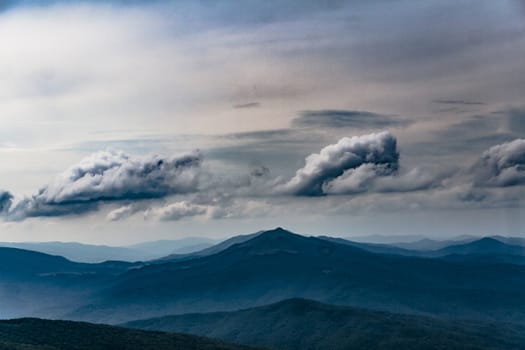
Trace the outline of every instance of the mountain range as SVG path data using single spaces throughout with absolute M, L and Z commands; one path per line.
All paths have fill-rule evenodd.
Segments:
M 233 245 L 215 254 L 159 264 L 152 264 L 129 270 L 113 278 L 110 284 L 92 294 L 86 304 L 66 314 L 68 318 L 111 323 L 122 322 L 137 314 L 153 317 L 168 313 L 224 311 L 263 305 L 289 298 L 297 297 L 344 305 L 352 305 L 395 312 L 436 315 L 446 317 L 521 321 L 525 320 L 525 310 L 516 307 L 525 304 L 525 266 L 510 264 L 487 264 L 484 260 L 465 263 L 425 257 L 373 253 L 364 249 L 319 238 L 302 236 L 279 228 L 261 233 L 250 239 Z
M 479 348 L 493 348 L 492 344 L 506 338 L 508 347 L 522 339 L 525 322 L 525 253 L 519 239 L 488 237 L 467 242 L 455 242 L 443 248 L 432 250 L 419 250 L 384 244 L 356 242 L 327 236 L 309 237 L 293 233 L 282 228 L 234 237 L 216 245 L 187 254 L 170 254 L 163 258 L 140 262 L 108 261 L 97 263 L 75 262 L 60 256 L 15 248 L 0 248 L 0 318 L 37 317 L 115 324 L 122 324 L 141 318 L 155 319 L 126 325 L 141 328 L 182 331 L 258 346 L 277 346 L 270 334 L 281 334 L 276 330 L 262 328 L 284 321 L 290 334 L 297 334 L 309 344 L 321 344 L 320 339 L 326 339 L 326 349 L 347 335 L 356 344 L 375 340 L 379 336 L 368 328 L 388 329 L 392 331 L 383 344 L 375 344 L 370 348 L 393 347 L 401 338 L 405 348 L 421 348 L 417 335 L 425 334 L 425 338 L 446 340 L 442 348 L 456 348 L 459 343 L 479 344 Z M 294 349 L 299 346 L 283 334 L 277 338 L 285 340 L 277 348 Z M 486 330 L 497 325 L 499 330 L 489 336 Z M 370 326 L 366 329 L 357 327 L 359 321 Z M 332 323 L 337 317 L 346 321 L 340 324 Z M 318 338 L 308 338 L 308 334 L 317 334 Z M 338 326 L 346 332 L 336 332 Z M 300 319 L 308 321 L 301 326 Z
M 190 237 L 176 240 L 163 240 L 139 243 L 128 246 L 118 246 L 96 245 L 73 242 L 0 242 L 0 247 L 5 247 L 16 248 L 35 251 L 53 255 L 59 255 L 78 262 L 93 263 L 99 263 L 107 260 L 136 261 L 143 261 L 157 259 L 172 254 L 185 254 L 204 249 L 213 245 L 216 241 L 208 238 L 198 237 Z

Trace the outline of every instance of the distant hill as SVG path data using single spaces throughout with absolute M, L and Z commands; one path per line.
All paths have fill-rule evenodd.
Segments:
M 103 350 L 114 349 L 137 350 L 221 350 L 247 350 L 252 348 L 245 346 L 229 344 L 225 342 L 202 337 L 182 334 L 170 334 L 158 332 L 141 331 L 103 325 L 76 322 L 43 320 L 25 318 L 4 321 L 0 321 L 0 350 Z
M 321 236 L 319 238 L 333 242 L 360 248 L 373 253 L 432 258 L 443 258 L 447 260 L 459 262 L 461 261 L 475 263 L 504 263 L 519 264 L 523 265 L 525 260 L 525 246 L 511 244 L 502 242 L 497 238 L 487 237 L 461 243 L 455 242 L 442 248 L 433 250 L 424 250 L 418 249 L 423 245 L 431 245 L 438 246 L 429 240 L 421 245 L 417 242 L 412 243 L 419 247 L 416 249 L 408 249 L 393 245 L 370 243 L 356 242 L 340 238 Z M 505 240 L 508 242 L 519 242 L 518 238 Z M 411 246 L 409 244 L 404 246 Z
M 0 281 L 22 279 L 26 280 L 31 277 L 40 277 L 70 274 L 78 275 L 83 274 L 103 273 L 108 274 L 115 274 L 123 272 L 135 266 L 140 266 L 140 263 L 131 263 L 115 261 L 108 261 L 103 263 L 93 264 L 73 262 L 61 256 L 57 256 L 23 249 L 0 247 Z
M 36 316 L 59 317 L 76 305 L 82 305 L 91 292 L 112 282 L 115 276 L 140 265 L 130 263 L 113 261 L 97 264 L 90 264 L 73 262 L 63 257 L 14 248 L 0 247 L 0 318 L 7 318 L 25 316 Z
M 398 242 L 390 243 L 390 245 L 401 248 L 410 250 L 427 251 L 436 250 L 444 248 L 451 245 L 463 244 L 471 242 L 480 238 L 478 237 L 466 237 L 463 236 L 452 239 L 442 240 L 438 240 L 430 239 L 426 238 L 411 242 Z
M 148 259 L 155 259 L 172 254 L 186 254 L 196 252 L 205 249 L 214 245 L 218 241 L 203 237 L 188 237 L 174 240 L 163 240 L 144 242 L 125 247 L 141 251 L 145 253 L 149 253 L 151 255 Z
M 0 275 L 3 279 L 20 278 L 30 275 L 34 275 L 46 273 L 68 273 L 78 272 L 85 267 L 83 264 L 75 263 L 60 256 L 54 256 L 42 253 L 26 250 L 14 248 L 6 248 L 0 247 Z
M 238 311 L 202 314 L 190 314 L 135 321 L 123 324 L 128 327 L 151 330 L 174 331 L 208 336 L 244 344 L 273 347 L 286 350 L 400 349 L 517 349 L 525 343 L 525 326 L 501 323 L 488 323 L 457 321 L 447 321 L 433 318 L 395 314 L 356 308 L 329 305 L 302 299 L 290 299 L 267 306 Z
M 417 256 L 424 255 L 419 251 L 406 249 L 386 244 L 373 243 L 357 242 L 341 238 L 332 237 L 326 236 L 319 236 L 318 238 L 329 241 L 335 243 L 352 246 L 358 248 L 371 252 L 375 253 L 384 254 L 401 255 L 406 256 Z
M 160 258 L 169 254 L 185 254 L 204 249 L 212 245 L 214 241 L 210 239 L 197 237 L 189 237 L 183 239 L 146 242 L 129 246 L 121 247 L 101 245 L 94 245 L 72 242 L 0 242 L 0 247 L 5 247 L 16 248 L 35 251 L 53 255 L 59 255 L 76 262 L 97 263 L 109 260 L 118 260 L 131 262 L 136 261 L 142 261 Z
M 469 243 L 449 246 L 439 250 L 427 252 L 427 256 L 437 257 L 449 261 L 459 262 L 483 265 L 500 263 L 509 264 L 525 265 L 525 246 L 509 244 L 503 242 L 498 239 L 490 237 L 486 237 Z M 515 238 L 506 242 L 516 242 Z
M 130 270 L 115 278 L 112 283 L 84 306 L 66 315 L 72 318 L 116 323 L 136 318 L 137 313 L 147 317 L 193 312 L 225 311 L 257 306 L 295 297 L 312 299 L 335 304 L 344 304 L 404 313 L 419 313 L 459 318 L 506 320 L 525 322 L 525 266 L 498 264 L 483 265 L 434 259 L 372 253 L 366 250 L 317 238 L 301 236 L 279 228 L 264 232 L 244 242 L 233 245 L 219 253 L 194 259 L 147 266 Z
M 520 255 L 525 256 L 525 246 L 508 244 L 494 238 L 486 237 L 468 243 L 448 246 L 444 248 L 434 251 L 430 254 L 433 256 L 444 256 L 454 254 L 460 255 L 475 254 L 481 254 L 485 255 L 489 254 L 506 255 Z

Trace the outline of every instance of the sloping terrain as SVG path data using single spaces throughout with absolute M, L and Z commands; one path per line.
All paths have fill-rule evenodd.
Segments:
M 233 312 L 177 315 L 129 322 L 123 326 L 143 329 L 182 332 L 209 336 L 239 343 L 273 347 L 288 350 L 396 349 L 517 349 L 525 343 L 525 326 L 501 323 L 490 323 L 459 321 L 447 321 L 433 318 L 395 314 L 348 307 L 335 306 L 302 299 L 291 299 L 266 306 Z
M 25 318 L 4 321 L 0 321 L 0 349 L 5 350 L 106 350 L 110 349 L 129 350 L 235 350 L 248 350 L 253 348 L 245 346 L 236 345 L 197 336 L 182 334 L 170 334 L 158 332 L 131 330 L 119 327 L 67 321 L 56 321 Z

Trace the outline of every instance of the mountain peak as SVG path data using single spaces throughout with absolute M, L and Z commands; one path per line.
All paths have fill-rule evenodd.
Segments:
M 290 238 L 299 237 L 303 238 L 304 236 L 294 233 L 285 229 L 281 227 L 277 227 L 277 228 L 265 231 L 263 231 L 258 235 L 255 238 L 263 239 L 268 238 L 273 239 Z
M 502 242 L 497 239 L 493 237 L 483 237 L 479 239 L 478 238 L 477 242 L 494 243 L 498 244 L 504 242 Z M 476 242 L 475 240 L 474 242 Z
M 277 234 L 293 234 L 292 232 L 285 229 L 281 227 L 276 227 L 275 229 L 267 230 L 268 231 L 264 231 L 260 234 L 276 235 Z

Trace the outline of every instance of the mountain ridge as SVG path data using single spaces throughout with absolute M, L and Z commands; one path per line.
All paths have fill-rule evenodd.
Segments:
M 525 341 L 525 327 L 511 324 L 500 324 L 468 321 L 446 321 L 441 319 L 418 316 L 410 316 L 343 306 L 330 305 L 306 299 L 294 298 L 272 304 L 238 311 L 168 316 L 153 319 L 139 320 L 126 323 L 122 326 L 140 329 L 184 332 L 205 335 L 239 343 L 272 347 L 288 350 L 309 350 L 378 349 L 391 349 L 395 348 L 416 349 L 515 349 Z M 488 335 L 484 331 L 491 328 L 492 332 Z
M 368 308 L 414 313 L 424 313 L 455 317 L 462 313 L 471 318 L 492 318 L 525 320 L 525 310 L 509 313 L 505 311 L 525 302 L 525 267 L 501 264 L 486 265 L 481 270 L 477 265 L 426 258 L 379 254 L 359 248 L 327 241 L 320 238 L 301 236 L 280 228 L 264 232 L 249 240 L 234 245 L 216 254 L 183 261 L 176 261 L 146 266 L 128 271 L 116 278 L 114 283 L 102 292 L 89 308 L 79 308 L 68 317 L 117 323 L 121 322 L 134 313 L 141 313 L 148 317 L 158 316 L 162 313 L 180 313 L 231 310 L 262 305 L 293 297 L 306 298 L 331 303 L 350 305 L 361 305 Z M 479 309 L 478 300 L 482 300 L 485 305 Z M 113 310 L 110 315 L 105 309 Z M 455 303 L 462 307 L 452 307 Z

